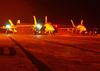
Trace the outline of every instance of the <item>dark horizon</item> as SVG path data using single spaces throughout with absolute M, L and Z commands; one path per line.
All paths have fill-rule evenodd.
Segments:
M 15 1 L 11 0 L 6 0 L 4 1 L 0 1 L 0 10 L 1 8 L 0 17 L 1 15 L 0 20 L 2 24 L 0 24 L 0 26 L 3 26 L 7 24 L 8 23 L 8 19 L 11 19 L 14 24 L 16 24 L 17 20 L 20 19 L 22 23 L 31 23 L 35 22 L 33 20 L 33 15 L 35 15 L 37 19 L 38 23 L 44 23 L 44 18 L 47 14 L 48 18 L 48 21 L 54 24 L 63 25 L 71 25 L 71 24 L 70 20 L 72 19 L 74 21 L 75 25 L 81 24 L 80 23 L 83 18 L 83 23 L 86 27 L 88 29 L 92 28 L 96 28 L 100 29 L 100 20 L 99 22 L 100 16 L 99 18 L 100 14 L 100 8 L 99 1 L 95 1 L 91 0 L 92 1 L 78 0 L 69 0 L 71 1 L 66 0 L 60 1 L 62 0 L 55 1 L 57 0 L 33 0 L 35 1 L 31 0 L 13 0 Z

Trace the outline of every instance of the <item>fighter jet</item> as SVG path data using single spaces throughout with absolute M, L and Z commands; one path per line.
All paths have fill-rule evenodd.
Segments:
M 5 26 L 0 27 L 2 29 L 6 29 L 6 33 L 8 33 L 8 31 L 10 31 L 14 33 L 18 32 L 17 31 L 16 28 L 18 27 L 14 26 L 14 25 L 10 19 L 8 20 L 10 24 L 8 24 Z
M 85 26 L 83 24 L 83 20 L 81 20 L 81 24 L 80 24 L 77 26 L 74 25 L 73 20 L 71 20 L 71 22 L 74 28 L 75 26 L 78 31 L 79 29 L 79 33 L 80 33 L 87 30 Z
M 28 27 L 33 29 L 31 30 L 36 30 L 36 27 L 40 28 L 40 23 L 38 26 L 36 19 L 35 15 L 34 17 L 33 15 L 34 19 L 34 24 L 32 25 L 22 25 L 20 24 L 20 20 L 18 20 L 16 25 L 14 25 L 10 19 L 8 20 L 10 24 L 5 25 L 7 26 L 2 26 L 1 29 L 7 29 L 6 32 L 7 34 L 8 32 L 9 31 L 13 31 L 11 32 L 16 33 L 18 31 L 16 29 L 19 27 Z
M 45 16 L 45 23 L 41 23 L 45 25 L 41 25 L 39 31 L 38 29 L 38 33 L 42 33 L 43 32 L 44 33 L 48 33 L 48 35 L 51 35 L 55 29 L 54 28 L 52 24 L 51 26 L 51 23 L 47 21 L 47 16 Z
M 47 22 L 47 16 L 45 16 L 45 25 L 43 26 L 47 27 L 45 29 L 45 33 L 48 32 L 49 32 L 50 36 L 53 32 L 54 30 L 55 32 L 54 26 L 53 28 L 53 24 L 52 26 L 50 22 Z

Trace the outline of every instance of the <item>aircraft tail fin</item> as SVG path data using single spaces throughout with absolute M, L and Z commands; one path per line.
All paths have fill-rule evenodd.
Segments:
M 34 15 L 33 18 L 34 16 L 34 22 L 36 26 L 37 24 L 36 17 Z
M 73 20 L 71 18 L 71 22 L 73 26 L 74 28 L 75 26 Z
M 11 26 L 15 26 L 14 25 L 10 19 L 8 20 Z
M 81 25 L 83 25 L 83 20 L 81 20 Z
M 20 20 L 19 21 L 18 19 L 17 24 L 20 24 Z
M 45 16 L 45 25 L 47 22 L 47 16 Z

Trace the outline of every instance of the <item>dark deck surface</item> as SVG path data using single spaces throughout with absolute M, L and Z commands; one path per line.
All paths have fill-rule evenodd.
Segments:
M 11 34 L 5 35 L 7 34 L 0 34 L 0 71 L 39 71 L 59 71 L 100 71 L 100 36 L 61 36 L 55 35 L 51 36 L 47 35 L 20 35 L 14 34 L 16 35 Z

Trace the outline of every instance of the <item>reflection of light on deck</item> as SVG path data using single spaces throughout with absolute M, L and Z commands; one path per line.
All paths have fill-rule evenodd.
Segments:
M 10 36 L 8 33 L 7 36 Z
M 38 39 L 39 38 L 43 36 L 42 35 L 36 35 Z

